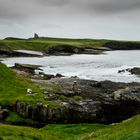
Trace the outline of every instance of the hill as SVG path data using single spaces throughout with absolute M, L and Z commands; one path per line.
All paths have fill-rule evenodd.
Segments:
M 59 46 L 60 47 L 62 45 L 69 45 L 80 48 L 84 48 L 101 49 L 105 50 L 108 48 L 115 50 L 126 50 L 140 49 L 140 42 L 128 41 L 122 41 L 106 40 L 88 39 L 76 39 L 58 38 L 41 37 L 39 38 L 22 39 L 16 38 L 7 38 L 3 40 L 0 40 L 0 49 L 4 49 L 19 50 L 29 50 L 40 51 L 47 50 L 47 49 L 55 46 Z

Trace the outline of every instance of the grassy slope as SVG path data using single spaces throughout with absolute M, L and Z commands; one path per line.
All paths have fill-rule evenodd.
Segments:
M 54 45 L 66 44 L 73 45 L 79 47 L 102 47 L 102 45 L 107 41 L 103 40 L 98 40 L 82 39 L 58 39 L 52 38 L 42 39 L 44 38 L 40 39 L 42 38 L 38 39 L 22 40 L 0 40 L 0 48 L 8 48 L 14 50 L 19 49 L 23 49 L 39 51 L 43 50 Z
M 13 140 L 23 140 L 21 139 L 28 140 L 139 140 L 140 138 L 140 116 L 136 116 L 124 122 L 119 124 L 111 125 L 88 124 L 66 125 L 49 125 L 41 129 L 37 129 L 26 127 L 13 126 L 0 124 L 0 139 L 8 140 L 6 139 Z
M 60 45 L 65 44 L 72 45 L 78 47 L 84 47 L 97 48 L 101 48 L 105 45 L 103 44 L 110 42 L 110 41 L 111 40 L 103 40 L 87 39 L 72 39 L 56 38 L 41 38 L 37 39 L 28 39 L 22 40 L 16 39 L 0 40 L 0 48 L 4 48 L 8 49 L 8 48 L 13 50 L 20 49 L 32 50 L 39 51 L 47 49 L 49 47 L 56 45 Z M 130 42 L 136 44 L 140 44 L 140 42 Z M 127 42 L 125 41 L 117 41 L 119 42 L 124 42 L 128 43 L 128 40 Z M 117 42 L 115 41 L 111 41 L 112 42 Z
M 114 125 L 110 125 L 90 124 L 86 124 L 64 125 L 49 125 L 41 129 L 35 129 L 27 127 L 17 126 L 6 125 L 0 124 L 0 139 L 8 140 L 22 140 L 20 139 L 29 140 L 77 140 L 82 139 L 87 140 L 91 139 L 98 140 L 138 140 L 140 139 L 140 116 L 136 116 L 136 117 L 122 123 Z M 30 103 L 35 102 L 38 100 L 42 101 L 42 96 L 41 91 L 37 87 L 33 87 L 33 83 L 27 79 L 18 76 L 3 64 L 1 62 L 0 65 L 0 104 L 8 104 L 13 102 L 17 100 L 22 100 Z M 26 96 L 26 88 L 28 87 L 32 87 L 34 91 L 38 92 L 40 94 L 37 98 L 36 100 Z M 11 117 L 6 119 L 15 120 L 16 117 L 21 122 L 21 118 L 17 117 L 17 116 L 15 117 L 16 114 L 11 114 Z M 30 122 L 30 120 L 23 120 L 25 121 Z
M 43 91 L 36 86 L 35 87 L 35 83 L 26 78 L 21 76 L 17 76 L 14 72 L 5 66 L 4 64 L 0 63 L 0 104 L 4 105 L 11 104 L 15 103 L 17 100 L 24 101 L 33 105 L 37 103 L 35 102 L 41 102 L 52 105 L 52 106 L 58 105 L 52 102 L 45 101 L 44 98 Z M 31 88 L 33 91 L 34 92 L 38 94 L 35 97 L 35 98 L 28 96 L 27 95 L 27 88 Z

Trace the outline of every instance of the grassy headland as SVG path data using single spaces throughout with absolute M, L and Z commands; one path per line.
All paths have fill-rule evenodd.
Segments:
M 0 40 L 0 49 L 4 49 L 19 50 L 23 50 L 23 49 L 27 50 L 42 51 L 54 46 L 69 45 L 71 45 L 80 48 L 85 48 L 102 49 L 109 48 L 114 50 L 125 49 L 140 49 L 140 42 L 125 41 L 121 41 L 105 40 L 87 39 L 74 39 L 56 38 L 46 38 L 41 37 L 36 39 L 35 38 L 25 39 L 12 38 L 8 38 L 3 40 Z
M 29 140 L 140 140 L 140 115 L 133 118 L 118 124 L 111 125 L 91 124 L 84 124 L 62 125 L 48 125 L 44 128 L 38 129 L 28 127 L 0 124 L 0 139 L 5 140 L 22 140 L 20 139 Z M 45 104 L 48 104 L 53 107 L 59 106 L 59 104 L 53 102 L 45 101 L 44 99 L 43 90 L 39 88 L 36 84 L 25 77 L 18 75 L 4 65 L 5 64 L 0 63 L 0 105 L 5 106 L 15 104 L 16 101 L 22 101 L 28 103 L 35 106 L 37 102 L 41 102 Z M 79 39 L 68 39 L 46 38 L 41 38 L 37 39 L 12 39 L 0 40 L 0 49 L 5 49 L 16 50 L 21 49 L 39 51 L 45 50 L 50 47 L 62 45 L 70 45 L 82 48 L 82 47 L 98 49 L 102 49 L 106 47 L 113 49 L 140 49 L 140 42 L 133 42 L 117 41 L 101 40 Z M 22 118 L 12 111 L 6 121 L 14 122 L 15 121 L 19 122 L 32 123 L 31 120 Z M 31 88 L 37 94 L 34 98 L 27 95 L 27 88 Z

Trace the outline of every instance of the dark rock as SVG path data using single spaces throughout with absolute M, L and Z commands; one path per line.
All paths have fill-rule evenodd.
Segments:
M 26 116 L 32 116 L 32 106 L 31 105 L 27 105 L 26 108 L 26 114 L 25 112 Z
M 48 102 L 51 99 L 52 102 L 58 103 L 61 105 L 53 107 L 47 104 L 44 104 L 40 102 L 37 103 L 36 106 L 32 106 L 28 104 L 23 102 L 17 101 L 16 105 L 13 107 L 16 112 L 25 117 L 31 118 L 35 121 L 39 122 L 39 124 L 58 123 L 95 123 L 93 122 L 100 123 L 112 123 L 119 122 L 132 116 L 140 113 L 140 83 L 117 83 L 109 81 L 102 81 L 100 82 L 88 80 L 76 79 L 77 83 L 77 86 L 80 91 L 77 96 L 76 92 L 71 91 L 71 85 L 74 83 L 75 79 L 65 78 L 60 78 L 56 79 L 53 79 L 49 81 L 50 87 L 51 85 L 51 81 L 53 86 L 57 86 L 63 83 L 63 86 L 60 86 L 58 91 L 51 93 L 52 96 L 47 98 Z M 65 95 L 66 100 L 61 99 L 63 98 L 57 98 L 61 95 Z M 73 97 L 76 96 L 83 97 L 79 99 L 81 100 L 77 100 Z M 46 92 L 45 93 L 47 97 L 50 93 Z
M 51 74 L 44 74 L 43 77 L 44 80 L 49 80 L 53 78 L 55 78 L 55 76 Z
M 140 67 L 135 67 L 131 69 L 128 71 L 132 73 L 130 74 L 140 75 Z
M 64 77 L 64 76 L 58 73 L 57 73 L 55 77 L 58 78 Z
M 71 78 L 80 78 L 77 76 L 71 76 Z
M 138 42 L 125 42 L 115 41 L 111 41 L 106 43 L 102 46 L 104 47 L 111 48 L 109 49 L 116 50 L 139 50 L 140 48 L 140 43 Z
M 57 45 L 49 47 L 47 50 L 44 50 L 44 54 L 53 55 L 64 55 L 79 54 L 99 54 L 103 52 L 101 51 L 105 51 L 103 49 L 99 49 L 87 48 L 78 47 L 71 45 L 66 44 L 62 45 Z
M 32 76 L 32 79 L 47 80 L 49 80 L 53 78 L 58 78 L 65 77 L 63 75 L 59 74 L 54 75 L 52 74 L 46 74 L 43 72 L 39 72 L 39 75 L 36 75 Z
M 118 70 L 118 73 L 123 73 L 127 71 L 124 69 L 122 70 Z
M 140 86 L 136 87 L 129 87 L 124 89 L 120 89 L 114 92 L 113 95 L 113 100 L 112 100 L 108 102 L 104 102 L 103 100 L 101 107 L 102 105 L 102 114 L 106 119 L 108 123 L 117 122 L 119 122 L 132 116 L 140 113 Z
M 72 54 L 81 52 L 83 49 L 75 47 L 75 46 L 64 44 L 66 45 L 58 45 L 49 47 L 48 49 L 43 52 L 46 54 L 51 54 L 55 55 L 63 53 Z
M 41 66 L 40 65 L 36 65 L 24 64 L 15 63 L 15 66 L 13 67 L 12 68 L 22 71 L 26 72 L 33 75 L 35 74 L 35 70 L 42 70 L 40 68 Z
M 130 72 L 131 74 L 140 75 L 140 68 L 138 67 L 133 67 L 135 68 L 131 68 L 120 70 L 119 69 L 118 73 Z
M 40 56 L 35 54 L 30 54 L 22 52 L 13 51 L 13 50 L 4 49 L 0 49 L 0 56 L 3 57 L 35 57 Z

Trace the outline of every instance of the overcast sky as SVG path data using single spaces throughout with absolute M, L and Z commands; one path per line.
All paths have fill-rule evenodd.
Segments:
M 140 0 L 0 0 L 0 39 L 8 36 L 19 37 L 23 37 L 27 38 L 33 36 L 34 33 L 38 33 L 41 36 L 63 37 L 78 38 L 102 38 L 107 39 L 130 40 L 140 40 Z

